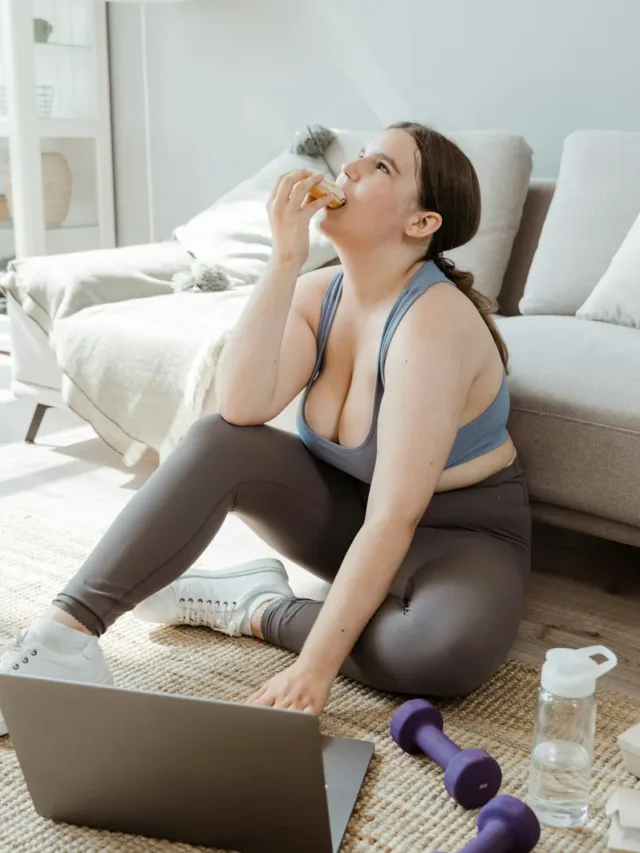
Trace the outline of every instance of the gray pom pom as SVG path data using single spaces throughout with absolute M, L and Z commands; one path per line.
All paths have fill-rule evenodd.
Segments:
M 208 266 L 202 262 L 197 261 L 193 264 L 192 271 L 195 280 L 197 289 L 204 292 L 223 291 L 231 288 L 231 283 L 227 274 L 220 266 Z
M 189 291 L 210 292 L 223 291 L 231 288 L 231 283 L 226 272 L 219 266 L 208 266 L 200 261 L 194 261 L 191 270 L 177 273 L 173 276 L 172 282 L 176 291 Z
M 310 127 L 308 126 L 297 132 L 294 138 L 290 149 L 292 153 L 302 156 L 307 156 L 315 158 L 323 155 L 326 150 L 336 138 L 335 133 L 327 127 L 320 125 L 315 125 Z

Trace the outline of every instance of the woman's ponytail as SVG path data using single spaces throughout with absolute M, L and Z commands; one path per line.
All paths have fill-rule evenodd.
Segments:
M 488 327 L 498 349 L 502 361 L 506 370 L 508 363 L 508 349 L 496 326 L 495 322 L 492 316 L 492 304 L 490 300 L 474 288 L 474 277 L 471 272 L 458 270 L 452 260 L 437 255 L 433 260 L 444 276 L 451 280 L 462 293 L 467 296 L 477 309 Z

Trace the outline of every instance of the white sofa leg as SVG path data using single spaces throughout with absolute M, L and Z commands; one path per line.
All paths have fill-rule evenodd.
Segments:
M 38 403 L 26 435 L 25 442 L 28 443 L 34 443 L 38 431 L 41 425 L 46 410 L 51 407 L 47 405 Z

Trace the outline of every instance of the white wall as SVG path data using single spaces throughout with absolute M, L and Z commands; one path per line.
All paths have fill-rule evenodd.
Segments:
M 146 7 L 155 237 L 166 238 L 174 226 L 202 208 L 288 145 L 294 130 L 308 122 L 355 128 L 376 127 L 398 119 L 418 118 L 444 131 L 477 128 L 504 128 L 523 134 L 534 149 L 536 175 L 556 175 L 564 136 L 578 127 L 640 130 L 640 1 L 628 0 L 456 0 L 191 0 Z M 111 5 L 110 24 L 119 242 L 124 244 L 148 239 L 140 44 L 140 6 Z

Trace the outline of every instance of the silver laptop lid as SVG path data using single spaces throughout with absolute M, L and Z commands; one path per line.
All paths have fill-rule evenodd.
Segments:
M 45 817 L 74 824 L 256 853 L 332 853 L 331 839 L 318 719 L 312 715 L 211 700 L 0 674 L 0 702 L 36 811 Z

